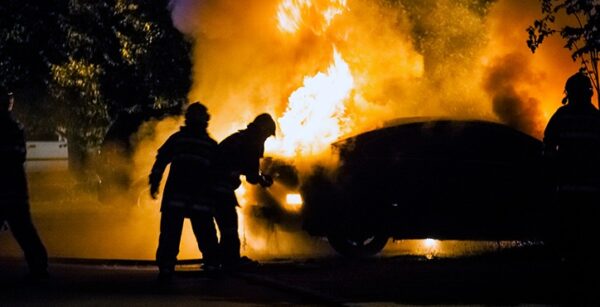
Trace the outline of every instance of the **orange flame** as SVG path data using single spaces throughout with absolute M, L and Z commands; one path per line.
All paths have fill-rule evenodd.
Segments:
M 287 109 L 282 117 L 278 119 L 282 137 L 275 140 L 269 140 L 266 145 L 267 151 L 287 157 L 317 155 L 347 131 L 343 123 L 349 119 L 344 117 L 345 106 L 344 102 L 349 96 L 354 86 L 354 81 L 348 65 L 338 52 L 334 50 L 334 61 L 325 73 L 319 73 L 312 77 L 305 77 L 303 86 L 295 91 L 290 95 Z
M 280 31 L 288 33 L 295 33 L 301 28 L 304 23 L 303 20 L 304 15 L 308 15 L 314 13 L 313 17 L 317 19 L 322 26 L 322 30 L 326 29 L 331 23 L 334 17 L 342 13 L 346 6 L 346 0 L 327 0 L 323 1 L 299 0 L 287 0 L 280 3 L 277 13 L 278 27 Z
M 344 116 L 346 108 L 345 103 L 354 87 L 354 79 L 347 64 L 338 51 L 334 47 L 333 56 L 333 62 L 325 73 L 321 72 L 311 77 L 304 77 L 303 86 L 294 91 L 289 97 L 286 111 L 278 121 L 282 137 L 276 140 L 267 141 L 266 148 L 268 152 L 286 157 L 300 156 L 302 157 L 318 155 L 326 149 L 330 143 L 348 131 L 349 126 L 343 124 L 350 119 Z M 282 32 L 293 33 L 297 32 L 304 23 L 304 19 L 308 19 L 308 26 L 314 27 L 321 25 L 320 31 L 325 31 L 336 16 L 342 14 L 346 6 L 346 0 L 331 0 L 321 1 L 301 0 L 285 0 L 279 4 L 277 15 L 279 28 Z
M 210 128 L 217 138 L 227 135 L 257 114 L 264 112 L 279 115 L 277 139 L 269 139 L 265 145 L 268 154 L 294 159 L 295 165 L 312 163 L 335 140 L 351 133 L 358 133 L 381 125 L 384 121 L 403 116 L 453 116 L 500 120 L 492 106 L 492 95 L 504 90 L 488 91 L 483 84 L 495 67 L 513 66 L 518 73 L 509 74 L 500 69 L 493 70 L 528 102 L 535 97 L 541 104 L 540 122 L 545 122 L 552 113 L 561 97 L 563 82 L 574 69 L 567 52 L 558 63 L 556 53 L 563 52 L 562 45 L 546 46 L 534 55 L 526 50 L 523 30 L 538 13 L 538 4 L 512 0 L 499 1 L 488 9 L 474 10 L 463 1 L 439 0 L 433 5 L 418 1 L 403 3 L 386 1 L 308 0 L 279 0 L 254 3 L 240 7 L 235 0 L 226 0 L 198 6 L 196 14 L 185 27 L 199 42 L 195 44 L 194 85 L 189 99 L 206 101 L 214 115 Z M 248 245 L 256 250 L 265 248 L 264 238 L 245 232 L 242 236 L 248 239 Z M 516 52 L 528 63 L 527 67 L 502 60 Z M 530 113 L 515 112 L 522 120 L 532 121 L 531 109 Z M 242 201 L 252 196 L 239 190 L 238 199 Z M 253 218 L 248 215 L 240 222 L 241 228 Z M 240 106 L 240 101 L 246 102 L 240 112 L 230 112 Z

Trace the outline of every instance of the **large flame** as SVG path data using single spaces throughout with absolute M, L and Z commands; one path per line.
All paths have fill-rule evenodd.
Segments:
M 178 3 L 174 12 L 175 24 L 183 31 L 195 37 L 193 87 L 189 97 L 191 101 L 199 100 L 207 103 L 212 115 L 210 131 L 219 140 L 247 124 L 256 114 L 268 112 L 275 116 L 278 124 L 277 138 L 267 140 L 266 149 L 269 156 L 277 155 L 293 159 L 297 167 L 299 163 L 309 164 L 335 140 L 345 135 L 359 133 L 396 117 L 429 116 L 472 117 L 502 121 L 539 137 L 543 126 L 562 97 L 562 82 L 575 69 L 561 46 L 545 46 L 533 57 L 526 48 L 524 28 L 538 15 L 539 2 L 526 3 L 516 0 L 487 1 L 453 0 L 420 1 L 322 0 L 262 0 L 240 5 L 237 0 L 207 1 L 172 0 Z M 273 251 L 273 241 L 266 244 L 264 236 L 252 234 L 250 223 L 252 216 L 246 213 L 240 215 L 240 232 L 249 249 Z M 252 195 L 240 189 L 238 199 L 248 202 Z
M 315 30 L 317 26 L 321 26 L 321 30 L 326 29 L 331 23 L 334 17 L 342 13 L 346 6 L 346 0 L 317 0 L 313 1 L 309 0 L 285 0 L 279 4 L 277 13 L 278 27 L 282 32 L 295 33 L 305 24 L 303 15 L 312 15 L 313 22 L 307 25 Z
M 277 139 L 268 141 L 266 145 L 267 151 L 287 157 L 297 156 L 302 157 L 318 155 L 335 140 L 348 131 L 348 126 L 343 124 L 349 119 L 345 117 L 345 100 L 349 97 L 354 85 L 354 81 L 348 65 L 337 51 L 334 51 L 333 57 L 334 61 L 325 73 L 320 72 L 314 76 L 305 78 L 303 87 L 299 88 L 290 95 L 287 109 L 282 117 L 278 119 L 279 126 L 282 136 Z
M 509 123 L 539 137 L 549 118 L 561 104 L 565 80 L 579 69 L 558 34 L 548 39 L 534 55 L 526 47 L 526 29 L 540 14 L 539 1 L 522 0 L 475 1 L 475 0 L 402 0 L 402 1 L 344 0 L 171 0 L 175 26 L 194 40 L 192 86 L 189 101 L 203 101 L 211 112 L 210 131 L 217 141 L 242 128 L 258 114 L 268 112 L 278 117 L 280 129 L 277 136 L 283 140 L 270 141 L 269 152 L 303 154 L 318 151 L 317 147 L 303 145 L 307 140 L 322 141 L 323 135 L 358 133 L 393 118 L 410 116 L 470 116 Z M 126 210 L 132 203 L 100 208 L 100 215 L 108 218 L 82 223 L 74 218 L 69 225 L 41 227 L 42 234 L 54 257 L 115 257 L 153 259 L 159 230 L 159 203 L 150 201 L 147 191 L 141 194 L 147 198 L 148 207 Z M 139 132 L 133 177 L 145 184 L 157 149 L 183 122 L 182 119 L 169 119 L 147 125 Z M 336 111 L 331 116 L 303 117 L 307 112 L 304 108 L 324 108 L 321 102 L 308 106 L 296 105 L 292 93 L 316 92 L 307 85 L 318 81 L 350 77 L 354 81 L 348 96 L 325 108 Z M 259 256 L 269 253 L 278 255 L 301 249 L 314 256 L 315 247 L 290 235 L 276 238 L 251 233 L 252 214 L 240 214 L 240 230 L 247 256 L 248 250 L 257 250 Z M 433 249 L 428 241 L 418 241 L 409 250 L 438 254 L 457 249 L 457 243 L 437 242 Z M 180 258 L 198 257 L 198 248 L 191 229 L 185 226 Z M 337 122 L 337 128 L 309 134 L 307 127 L 323 123 L 324 127 Z M 243 209 L 250 204 L 243 188 L 236 192 Z M 68 233 L 84 234 L 65 239 L 65 231 L 50 232 L 53 229 L 69 229 Z M 299 127 L 306 136 L 294 136 L 298 132 L 288 127 Z M 71 201 L 61 203 L 67 209 L 73 207 Z M 44 200 L 50 193 L 37 191 Z M 42 219 L 41 223 L 65 219 Z M 324 125 L 323 118 L 335 120 Z M 402 251 L 405 242 L 396 243 Z M 120 236 L 119 243 L 109 238 Z M 16 256 L 20 249 L 13 243 Z

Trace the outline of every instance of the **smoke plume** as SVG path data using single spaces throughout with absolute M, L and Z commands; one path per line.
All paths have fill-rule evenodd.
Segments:
M 525 29 L 539 14 L 539 3 L 513 0 L 486 1 L 482 0 L 331 0 L 309 1 L 283 0 L 258 0 L 242 5 L 236 0 L 172 0 L 173 23 L 194 41 L 192 89 L 189 95 L 190 101 L 200 100 L 206 104 L 213 115 L 209 129 L 218 140 L 243 127 L 257 114 L 268 111 L 277 118 L 287 115 L 296 93 L 312 93 L 299 89 L 307 86 L 307 80 L 329 71 L 337 51 L 352 74 L 353 88 L 344 100 L 339 116 L 340 136 L 359 133 L 382 125 L 387 121 L 399 117 L 434 116 L 483 119 L 502 122 L 536 137 L 541 137 L 545 123 L 559 105 L 564 80 L 577 69 L 558 39 L 550 40 L 534 55 L 527 50 Z M 289 19 L 287 24 L 281 25 L 281 6 Z M 329 20 L 324 12 L 332 12 Z M 294 162 L 306 161 L 308 156 Z
M 501 0 L 316 0 L 310 1 L 286 0 L 289 23 L 282 28 L 279 13 L 284 0 L 173 0 L 170 5 L 175 26 L 193 41 L 193 84 L 188 100 L 204 102 L 212 115 L 209 130 L 218 142 L 231 133 L 246 126 L 258 113 L 269 112 L 279 119 L 288 111 L 292 93 L 313 93 L 299 90 L 313 77 L 329 73 L 336 51 L 347 65 L 353 81 L 353 87 L 345 96 L 338 123 L 343 135 L 354 134 L 383 125 L 385 121 L 400 117 L 431 116 L 484 119 L 502 122 L 540 138 L 546 122 L 560 105 L 565 80 L 578 69 L 559 37 L 549 38 L 534 55 L 527 50 L 525 29 L 540 15 L 539 1 Z M 33 201 L 33 214 L 44 218 L 38 226 L 42 237 L 47 239 L 51 255 L 62 256 L 153 258 L 158 235 L 159 203 L 150 201 L 143 188 L 133 202 L 113 203 L 118 209 L 102 207 L 86 193 L 60 205 L 47 203 L 41 209 Z M 311 239 L 277 231 L 277 226 L 257 225 L 253 220 L 241 225 L 249 249 L 265 254 L 312 251 Z M 180 118 L 147 123 L 138 134 L 133 177 L 145 183 L 157 149 L 181 124 Z M 181 259 L 199 255 L 191 232 L 187 226 L 184 234 Z M 81 217 L 66 209 L 85 203 Z M 57 208 L 69 213 L 67 218 L 59 216 Z M 302 4 L 297 11 L 292 9 L 294 4 Z
M 525 83 L 532 83 L 536 81 L 532 74 L 531 69 L 525 57 L 518 53 L 513 53 L 496 60 L 489 70 L 485 82 L 485 90 L 491 95 L 493 109 L 501 121 L 515 128 L 531 135 L 538 136 L 542 136 L 543 123 L 540 110 L 540 101 L 524 92 L 520 92 L 517 88 L 518 84 Z
M 525 43 L 526 35 L 525 29 L 539 14 L 539 2 L 524 3 L 514 0 L 489 1 L 461 0 L 462 1 L 408 1 L 348 0 L 345 10 L 325 28 L 317 10 L 337 1 L 316 1 L 313 7 L 299 12 L 301 19 L 296 33 L 283 33 L 277 23 L 277 12 L 282 0 L 260 0 L 242 5 L 233 0 L 215 1 L 174 0 L 171 4 L 175 26 L 195 41 L 193 86 L 190 101 L 200 100 L 207 104 L 213 115 L 211 132 L 219 139 L 244 126 L 259 112 L 270 112 L 279 117 L 285 112 L 290 94 L 300 87 L 305 77 L 325 71 L 332 62 L 332 49 L 337 49 L 350 67 L 356 83 L 350 98 L 345 103 L 351 134 L 376 127 L 393 118 L 409 116 L 440 116 L 480 118 L 501 121 L 520 129 L 537 126 L 549 118 L 560 98 L 562 83 L 576 68 L 558 39 L 552 39 L 534 55 L 529 53 Z M 537 74 L 536 84 L 520 84 L 515 88 L 526 88 L 541 105 L 536 111 L 525 103 L 505 104 L 501 107 L 492 101 L 500 99 L 497 94 L 489 92 L 488 75 L 493 68 L 502 65 L 514 65 L 514 61 L 497 62 L 516 52 L 523 54 L 523 61 L 529 63 L 531 73 Z M 517 122 L 507 114 L 523 114 Z M 539 136 L 538 128 L 526 132 Z M 518 82 L 528 82 L 532 79 L 522 78 Z

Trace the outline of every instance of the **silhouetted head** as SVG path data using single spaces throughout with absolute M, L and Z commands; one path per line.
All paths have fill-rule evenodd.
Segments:
M 210 118 L 210 116 L 207 109 L 204 105 L 199 102 L 194 102 L 187 107 L 185 115 L 185 126 L 205 128 L 208 126 L 208 122 Z
M 591 98 L 593 95 L 593 89 L 591 81 L 584 73 L 578 72 L 570 77 L 566 82 L 565 87 L 565 91 L 567 96 L 567 100 L 572 104 L 580 104 L 591 103 Z
M 5 90 L 0 90 L 0 112 L 5 113 L 12 111 L 13 103 L 14 105 L 14 100 L 13 93 L 9 91 Z
M 248 127 L 253 127 L 258 129 L 260 135 L 266 139 L 267 138 L 275 135 L 276 127 L 275 121 L 273 119 L 269 114 L 264 113 L 257 116 L 252 123 L 249 124 Z

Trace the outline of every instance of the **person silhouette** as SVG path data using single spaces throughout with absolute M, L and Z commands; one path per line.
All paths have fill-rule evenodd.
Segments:
M 171 164 L 170 170 L 165 187 L 161 207 L 161 216 L 159 242 L 156 254 L 156 261 L 159 268 L 159 281 L 169 281 L 173 275 L 180 243 L 184 218 L 189 218 L 200 250 L 203 256 L 205 270 L 217 270 L 219 265 L 218 254 L 218 241 L 213 218 L 215 203 L 211 186 L 211 170 L 217 147 L 217 142 L 208 135 L 207 128 L 210 116 L 206 107 L 198 102 L 189 105 L 185 114 L 185 125 L 181 127 L 179 131 L 170 136 L 167 140 L 159 149 L 149 177 L 151 198 L 156 199 L 158 195 L 160 182 L 164 171 L 167 165 Z
M 564 105 L 555 112 L 548 123 L 544 133 L 544 153 L 555 166 L 556 190 L 561 193 L 597 193 L 600 189 L 600 174 L 598 167 L 600 144 L 600 113 L 591 101 L 593 91 L 590 79 L 583 73 L 579 72 L 571 76 L 567 81 L 565 87 L 566 96 L 563 100 Z
M 30 212 L 27 179 L 24 168 L 26 153 L 25 139 L 23 127 L 18 122 L 12 118 L 11 113 L 14 103 L 13 94 L 7 91 L 1 91 L 0 96 L 0 213 L 0 220 L 5 219 L 9 226 L 14 237 L 23 251 L 29 268 L 29 277 L 36 279 L 47 277 L 48 258 L 46 249 L 39 236 L 33 224 Z
M 600 112 L 592 103 L 593 90 L 591 81 L 584 73 L 579 72 L 569 77 L 565 86 L 566 96 L 563 100 L 564 106 L 560 107 L 550 119 L 544 133 L 544 154 L 549 163 L 555 190 L 555 197 L 559 218 L 558 237 L 559 251 L 567 270 L 578 274 L 566 276 L 565 280 L 573 281 L 582 280 L 581 274 L 597 266 L 593 246 L 589 244 L 596 239 L 599 202 L 600 198 Z
M 240 257 L 240 240 L 238 234 L 238 218 L 236 209 L 239 205 L 234 191 L 241 185 L 240 175 L 244 175 L 249 184 L 259 184 L 263 187 L 269 187 L 274 183 L 271 176 L 261 173 L 259 166 L 264 153 L 264 142 L 271 136 L 275 135 L 276 126 L 274 121 L 269 114 L 264 113 L 259 115 L 244 129 L 232 134 L 219 143 L 218 154 L 216 165 L 216 181 L 215 185 L 218 196 L 215 219 L 218 225 L 221 236 L 219 244 L 223 268 L 235 269 L 241 266 L 256 265 L 257 263 L 247 257 Z

